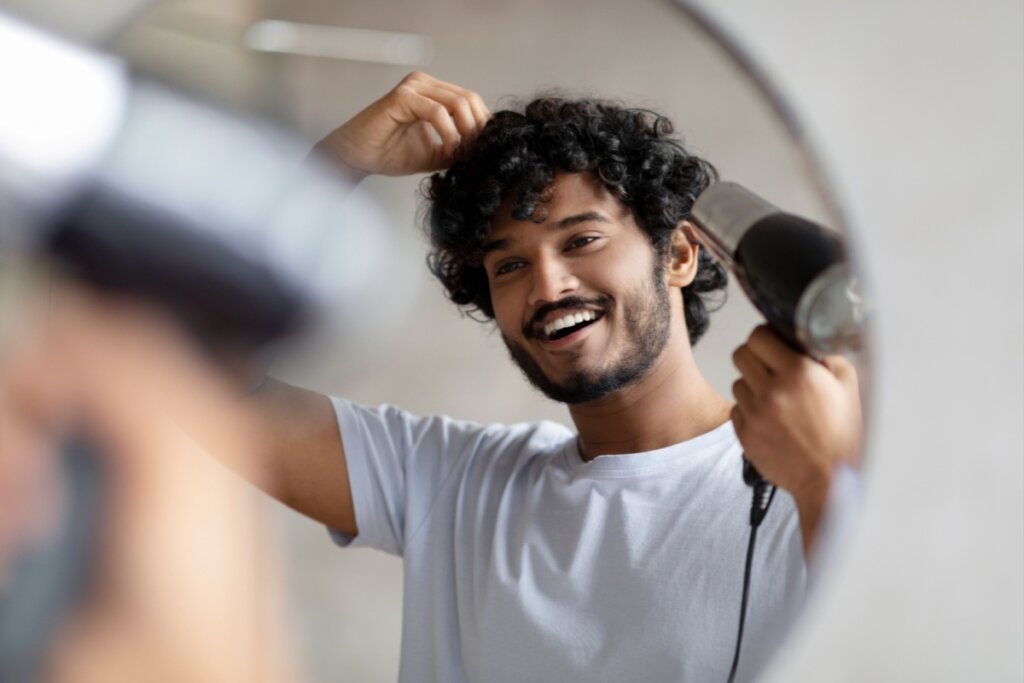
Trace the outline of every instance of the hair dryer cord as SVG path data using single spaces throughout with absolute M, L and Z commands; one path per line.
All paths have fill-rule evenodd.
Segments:
M 738 665 L 745 623 L 750 583 L 753 555 L 756 540 L 757 530 L 764 518 L 776 493 L 776 486 L 766 481 L 748 460 L 744 457 L 744 481 L 753 488 L 750 515 L 750 532 L 745 564 L 739 623 L 734 655 L 728 679 L 728 683 L 733 683 Z

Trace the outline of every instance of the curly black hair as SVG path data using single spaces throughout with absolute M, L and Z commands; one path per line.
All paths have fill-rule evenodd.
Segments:
M 697 196 L 718 177 L 713 165 L 689 153 L 674 135 L 670 120 L 649 110 L 628 108 L 603 100 L 544 97 L 529 102 L 521 111 L 506 110 L 496 113 L 475 140 L 458 151 L 453 165 L 445 172 L 433 174 L 423 190 L 428 201 L 426 216 L 432 247 L 427 263 L 454 303 L 493 319 L 494 312 L 481 250 L 495 214 L 506 197 L 513 198 L 513 218 L 541 222 L 546 218 L 545 204 L 556 172 L 588 172 L 631 210 L 639 226 L 647 232 L 657 253 L 663 256 L 673 230 L 687 217 Z M 709 304 L 722 305 L 728 274 L 701 246 L 696 279 L 682 290 L 686 323 L 692 345 L 701 337 L 709 325 Z

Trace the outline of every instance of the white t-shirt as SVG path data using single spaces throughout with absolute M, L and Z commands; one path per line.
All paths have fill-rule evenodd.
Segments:
M 730 422 L 684 443 L 649 452 L 581 460 L 574 432 L 554 422 L 483 426 L 442 417 L 419 418 L 389 405 L 374 410 L 334 398 L 345 451 L 359 533 L 355 539 L 331 532 L 341 545 L 369 546 L 404 557 L 404 606 L 400 681 L 412 683 L 583 681 L 726 682 L 734 650 L 749 529 L 750 490 L 741 479 L 741 449 Z M 798 520 L 791 497 L 780 490 L 759 530 L 738 680 L 749 680 L 778 645 L 803 598 L 806 580 Z

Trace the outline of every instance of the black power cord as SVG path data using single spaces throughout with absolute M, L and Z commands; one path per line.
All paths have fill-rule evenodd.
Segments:
M 727 683 L 733 683 L 737 670 L 741 648 L 748 600 L 753 556 L 758 528 L 763 520 L 776 492 L 776 487 L 763 478 L 757 470 L 744 458 L 743 476 L 745 481 L 753 490 L 750 514 L 750 532 L 745 565 L 738 631 L 733 659 Z

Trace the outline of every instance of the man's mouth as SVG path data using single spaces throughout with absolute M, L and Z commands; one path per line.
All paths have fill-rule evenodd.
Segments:
M 591 310 L 584 310 L 567 313 L 550 321 L 542 328 L 541 339 L 548 341 L 556 341 L 564 338 L 592 324 L 602 317 L 605 313 Z
M 603 318 L 615 302 L 608 296 L 589 298 L 570 296 L 557 302 L 545 304 L 536 310 L 529 324 L 524 324 L 522 330 L 524 338 L 549 343 L 558 341 L 571 336 Z

